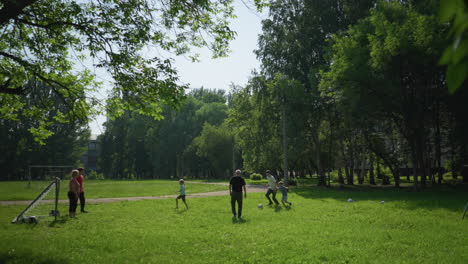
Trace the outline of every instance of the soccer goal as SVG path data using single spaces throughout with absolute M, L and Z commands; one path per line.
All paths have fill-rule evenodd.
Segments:
M 56 177 L 63 178 L 65 174 L 67 176 L 70 172 L 74 167 L 75 166 L 67 165 L 31 165 L 29 166 L 28 167 L 28 188 L 31 187 L 31 182 L 33 179 L 36 180 L 52 179 Z
M 58 202 L 60 186 L 60 178 L 56 177 L 21 213 L 12 220 L 12 223 L 26 222 L 29 223 L 36 223 L 39 218 L 46 217 L 54 217 L 55 221 L 59 215 L 58 206 Z

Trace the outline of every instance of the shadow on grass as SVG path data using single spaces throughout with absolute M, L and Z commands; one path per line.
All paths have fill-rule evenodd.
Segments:
M 55 220 L 50 223 L 49 222 L 49 227 L 58 227 L 67 223 L 70 219 L 68 216 L 60 216 L 62 217 L 58 217 L 57 220 Z
M 49 256 L 41 255 L 34 255 L 28 254 L 26 253 L 22 254 L 15 252 L 11 252 L 11 251 L 7 253 L 0 253 L 0 263 L 26 263 L 49 264 L 62 264 L 71 263 L 67 260 L 62 258 L 58 258 L 57 256 L 53 256 L 47 255 Z
M 177 214 L 183 214 L 187 212 L 189 210 L 185 208 L 183 209 L 174 209 Z
M 247 220 L 243 218 L 237 219 L 239 218 L 234 218 L 233 216 L 232 221 L 232 223 L 235 224 L 243 224 L 247 222 Z
M 279 205 L 275 205 L 274 207 L 274 211 L 277 213 L 281 212 L 281 211 L 283 208 Z
M 334 199 L 345 202 L 350 198 L 357 202 L 362 201 L 369 201 L 401 202 L 397 206 L 402 208 L 409 209 L 427 208 L 428 209 L 439 209 L 439 208 L 457 211 L 463 210 L 464 205 L 468 202 L 468 185 L 448 186 L 434 186 L 421 190 L 415 190 L 411 187 L 396 188 L 392 187 L 376 187 L 353 185 L 355 186 L 333 187 L 329 188 L 313 186 L 305 187 L 297 187 L 290 191 L 307 199 Z

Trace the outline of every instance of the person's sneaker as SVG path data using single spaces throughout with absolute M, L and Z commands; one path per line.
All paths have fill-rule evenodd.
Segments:
M 82 210 L 81 213 L 90 213 L 88 211 L 84 210 Z

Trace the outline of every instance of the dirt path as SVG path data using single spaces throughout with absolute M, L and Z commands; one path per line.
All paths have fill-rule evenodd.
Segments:
M 87 198 L 86 203 L 96 204 L 101 203 L 107 203 L 123 201 L 155 200 L 158 199 L 176 198 L 178 195 L 164 195 L 162 196 L 152 196 L 130 197 L 126 197 L 104 198 Z M 229 195 L 229 190 L 220 191 L 200 193 L 196 193 L 187 195 L 187 198 L 197 198 L 217 196 L 225 196 Z M 247 185 L 247 194 L 251 193 L 266 192 L 266 187 L 259 185 Z M 32 201 L 26 200 L 19 201 L 0 201 L 0 205 L 27 205 Z M 211 183 L 207 182 L 202 184 L 216 184 L 229 186 L 227 183 Z M 59 200 L 60 203 L 68 203 L 68 200 Z M 52 200 L 44 200 L 44 202 L 51 203 L 54 201 Z M 200 183 L 199 181 L 195 183 Z

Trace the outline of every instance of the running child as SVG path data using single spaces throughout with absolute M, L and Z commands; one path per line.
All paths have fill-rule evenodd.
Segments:
M 185 180 L 181 179 L 179 181 L 180 186 L 179 193 L 180 193 L 178 197 L 176 199 L 176 209 L 178 209 L 178 200 L 181 198 L 186 207 L 187 210 L 188 208 L 188 206 L 185 199 L 186 194 L 185 191 L 185 186 L 184 181 Z
M 287 203 L 290 207 L 292 204 L 292 203 L 288 201 L 288 187 L 284 186 L 284 185 L 283 181 L 280 181 L 279 184 L 279 190 L 280 190 L 282 194 L 282 198 L 281 203 L 282 201 L 283 206 L 286 206 Z

